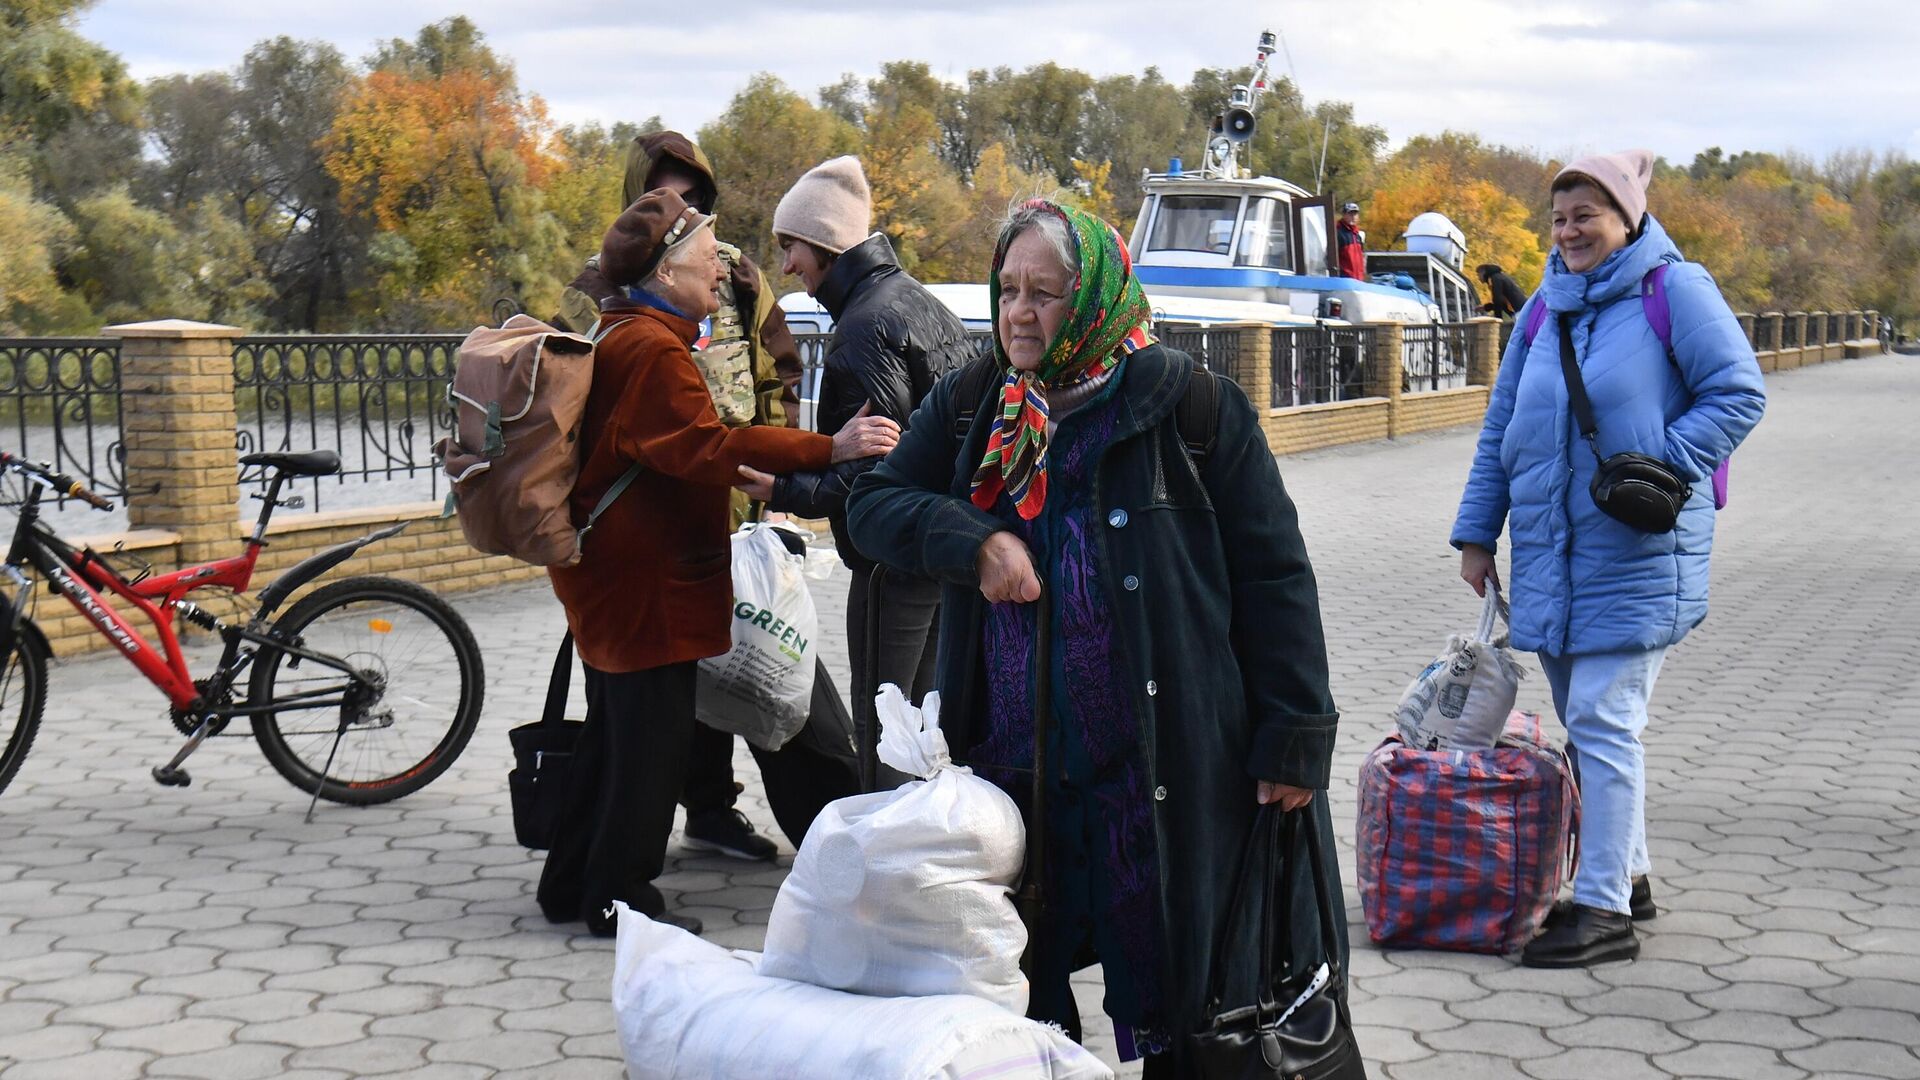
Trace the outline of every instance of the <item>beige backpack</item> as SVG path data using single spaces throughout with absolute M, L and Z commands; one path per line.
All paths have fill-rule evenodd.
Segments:
M 580 433 L 592 380 L 594 347 L 610 327 L 601 323 L 590 337 L 567 333 L 521 313 L 498 327 L 478 327 L 457 348 L 457 367 L 447 395 L 456 415 L 455 433 L 434 446 L 453 487 L 448 500 L 470 545 L 483 553 L 507 555 L 538 566 L 572 565 L 580 560 L 582 542 L 596 518 L 628 487 L 641 468 L 637 462 L 608 491 L 580 530 L 572 525 L 568 503 L 581 465 Z

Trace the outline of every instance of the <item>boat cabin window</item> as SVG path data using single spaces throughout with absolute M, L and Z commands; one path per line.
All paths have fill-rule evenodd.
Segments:
M 1195 196 L 1165 196 L 1160 200 L 1148 249 L 1157 251 L 1174 250 L 1225 255 L 1229 252 L 1241 201 L 1239 197 Z
M 1242 225 L 1235 263 L 1241 265 L 1284 270 L 1292 270 L 1287 205 L 1283 200 L 1271 198 L 1252 198 L 1249 203 Z

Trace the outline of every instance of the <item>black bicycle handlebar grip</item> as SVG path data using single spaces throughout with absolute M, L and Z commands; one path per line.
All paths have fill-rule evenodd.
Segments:
M 111 511 L 114 507 L 112 501 L 94 493 L 85 487 L 83 482 L 65 474 L 55 473 L 47 465 L 30 462 L 12 453 L 0 451 L 0 467 L 14 467 L 39 477 L 65 497 L 74 498 L 103 511 Z

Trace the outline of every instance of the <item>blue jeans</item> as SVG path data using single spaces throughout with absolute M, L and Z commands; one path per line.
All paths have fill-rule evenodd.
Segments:
M 1650 871 L 1645 822 L 1645 769 L 1641 733 L 1647 722 L 1647 705 L 1667 650 L 1663 648 L 1565 656 L 1537 655 L 1552 690 L 1555 707 L 1569 734 L 1569 751 L 1581 791 L 1580 860 L 1574 883 L 1574 903 L 1623 914 L 1629 911 L 1630 881 Z

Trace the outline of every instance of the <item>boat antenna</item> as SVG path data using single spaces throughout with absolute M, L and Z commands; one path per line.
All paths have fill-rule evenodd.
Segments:
M 1316 177 L 1315 194 L 1320 194 L 1322 189 L 1332 119 L 1330 115 L 1326 120 L 1323 130 L 1323 136 L 1322 145 Z
M 1240 172 L 1238 154 L 1240 147 L 1251 141 L 1255 126 L 1255 113 L 1261 100 L 1270 89 L 1269 63 L 1271 54 L 1275 51 L 1277 38 L 1273 31 L 1262 31 L 1251 84 L 1234 84 L 1225 109 L 1215 117 L 1210 127 L 1201 175 L 1211 178 L 1237 178 Z

